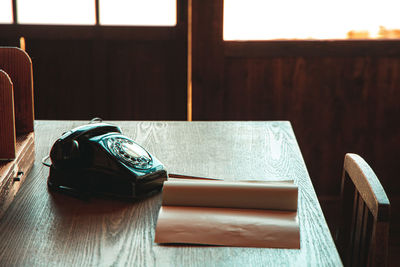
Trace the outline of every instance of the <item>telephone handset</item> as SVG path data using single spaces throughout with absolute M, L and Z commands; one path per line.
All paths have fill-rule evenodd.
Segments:
M 101 194 L 126 198 L 139 199 L 161 191 L 163 182 L 168 178 L 167 172 L 161 162 L 134 141 L 123 135 L 119 127 L 109 124 L 99 122 L 81 126 L 64 133 L 53 145 L 50 152 L 51 165 L 48 180 L 48 187 L 52 189 L 80 195 Z

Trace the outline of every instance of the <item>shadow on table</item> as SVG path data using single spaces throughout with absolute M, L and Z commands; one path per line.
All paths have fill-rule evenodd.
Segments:
M 102 196 L 79 197 L 59 192 L 55 192 L 51 190 L 48 190 L 50 197 L 50 202 L 53 210 L 56 212 L 57 216 L 67 217 L 72 216 L 83 216 L 110 215 L 117 214 L 128 210 L 132 212 L 144 205 L 148 205 L 144 202 L 152 202 L 153 205 L 161 204 L 161 198 L 157 195 L 141 200 L 137 200 L 125 199 Z

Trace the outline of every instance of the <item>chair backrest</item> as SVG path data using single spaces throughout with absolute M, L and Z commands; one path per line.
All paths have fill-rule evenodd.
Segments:
M 389 221 L 390 215 L 390 203 L 382 186 L 374 172 L 371 168 L 359 155 L 353 154 L 345 154 L 341 192 L 342 216 L 340 219 L 339 231 L 336 240 L 339 252 L 345 266 L 387 266 L 388 254 Z
M 16 134 L 26 134 L 34 131 L 34 120 L 33 87 L 33 80 L 32 61 L 26 52 L 16 47 L 0 47 L 0 68 L 7 73 L 13 84 L 14 102 L 15 120 Z

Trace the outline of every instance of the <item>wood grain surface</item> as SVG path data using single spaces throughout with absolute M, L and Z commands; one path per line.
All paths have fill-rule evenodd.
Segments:
M 159 158 L 167 166 L 168 172 L 230 180 L 258 179 L 267 180 L 278 180 L 293 179 L 299 187 L 299 218 L 301 238 L 301 249 L 267 249 L 232 247 L 176 245 L 160 245 L 153 243 L 154 231 L 161 202 L 161 194 L 139 202 L 131 202 L 94 198 L 87 201 L 48 191 L 46 183 L 49 170 L 40 163 L 40 159 L 48 154 L 53 143 L 63 132 L 85 123 L 81 121 L 35 121 L 35 130 L 37 159 L 31 172 L 15 199 L 0 221 L 0 265 L 7 266 L 144 266 L 340 266 L 341 262 L 326 223 L 292 129 L 290 122 L 127 122 L 111 122 L 121 127 L 125 135 L 133 139 Z

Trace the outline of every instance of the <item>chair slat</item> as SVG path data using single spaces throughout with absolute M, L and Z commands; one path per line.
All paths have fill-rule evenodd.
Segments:
M 369 241 L 368 224 L 369 224 L 368 220 L 370 212 L 369 211 L 365 204 L 364 203 L 364 208 L 362 216 L 362 226 L 360 232 L 361 232 L 360 245 L 359 262 L 359 266 L 364 266 L 366 265 L 368 252 Z
M 354 245 L 353 255 L 352 260 L 352 266 L 359 266 L 360 262 L 361 245 L 362 241 L 363 216 L 365 206 L 362 198 L 358 192 L 357 195 L 357 200 L 356 205 L 355 220 L 356 220 L 354 232 L 355 232 Z

